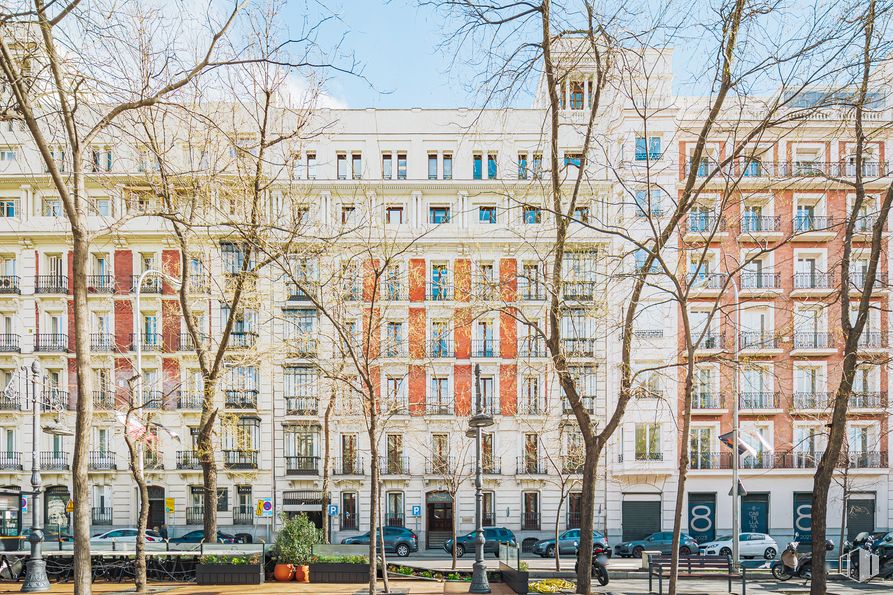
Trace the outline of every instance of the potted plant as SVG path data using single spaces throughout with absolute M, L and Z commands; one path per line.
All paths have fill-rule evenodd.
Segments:
M 274 577 L 278 580 L 291 581 L 291 574 L 298 582 L 309 582 L 309 570 L 308 566 L 312 557 L 312 545 L 322 542 L 322 531 L 315 526 L 304 513 L 288 518 L 283 518 L 283 525 L 276 536 L 275 547 L 277 563 L 274 569 Z
M 200 558 L 196 568 L 196 582 L 201 585 L 218 585 L 229 584 L 252 585 L 263 584 L 264 580 L 263 567 L 259 554 L 243 555 L 230 555 L 205 555 Z

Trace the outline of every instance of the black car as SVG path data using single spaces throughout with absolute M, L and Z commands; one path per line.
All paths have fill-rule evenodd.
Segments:
M 485 554 L 488 552 L 498 556 L 500 543 L 508 543 L 512 545 L 516 545 L 516 541 L 514 533 L 506 528 L 498 527 L 487 527 L 483 529 L 485 541 L 483 550 Z M 475 541 L 476 533 L 475 531 L 457 537 L 456 552 L 457 557 L 461 557 L 467 552 L 473 552 L 475 548 Z M 443 547 L 448 553 L 452 554 L 453 546 L 453 540 L 449 539 L 444 542 Z
M 169 543 L 200 543 L 204 542 L 204 530 L 194 530 L 183 535 L 169 539 Z M 217 542 L 227 544 L 238 544 L 243 542 L 242 540 L 234 535 L 217 530 Z
M 412 552 L 418 551 L 418 537 L 412 530 L 402 527 L 393 527 L 389 526 L 383 528 L 384 534 L 384 541 L 385 551 L 389 553 L 395 553 L 400 557 L 406 557 Z M 341 544 L 364 545 L 369 545 L 369 532 L 342 539 Z M 379 547 L 382 541 L 379 537 Z

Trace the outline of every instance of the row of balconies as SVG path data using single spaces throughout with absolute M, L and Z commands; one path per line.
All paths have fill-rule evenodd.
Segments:
M 120 287 L 117 278 L 112 275 L 86 275 L 86 282 L 89 293 L 98 294 L 113 294 L 120 290 L 134 293 L 139 279 L 139 275 L 132 275 L 129 287 Z M 36 295 L 66 295 L 70 293 L 71 287 L 68 275 L 36 275 L 33 290 Z M 20 294 L 22 289 L 21 278 L 15 275 L 1 275 L 0 280 L 0 294 Z M 189 290 L 195 294 L 207 294 L 210 289 L 210 281 L 208 277 L 203 275 L 189 275 Z M 162 294 L 164 284 L 162 280 L 155 275 L 144 278 L 141 287 L 141 293 L 148 294 Z
M 695 164 L 692 160 L 686 163 L 686 175 L 692 165 L 696 165 L 696 175 L 703 178 L 713 174 L 720 181 L 729 175 L 745 179 L 776 178 L 855 178 L 858 170 L 855 164 L 844 161 L 789 160 L 781 161 L 743 160 L 725 164 L 720 168 L 719 164 L 707 161 Z M 890 174 L 890 164 L 885 161 L 863 161 L 862 166 L 862 176 L 870 178 L 886 177 Z
M 829 290 L 836 289 L 836 272 L 811 271 L 813 272 L 794 272 L 793 277 L 793 290 Z M 773 272 L 759 273 L 745 271 L 740 273 L 740 292 L 759 292 L 763 290 L 782 290 L 781 275 Z M 720 290 L 727 286 L 728 275 L 722 272 L 714 273 L 699 273 L 688 273 L 687 279 L 694 293 L 716 291 Z M 865 288 L 867 276 L 864 272 L 858 271 L 849 273 L 849 286 L 851 290 L 862 292 Z M 882 291 L 886 289 L 887 281 L 887 273 L 883 271 L 878 271 L 875 278 L 875 286 L 874 291 Z
M 738 401 L 741 412 L 778 410 L 782 408 L 783 397 L 781 393 L 773 391 L 764 391 L 760 392 L 740 392 Z M 794 392 L 791 396 L 787 407 L 793 413 L 805 410 L 822 410 L 830 408 L 834 396 L 833 392 Z M 706 411 L 725 411 L 730 408 L 727 397 L 717 392 L 696 392 L 692 398 L 692 408 L 694 413 Z M 850 397 L 850 407 L 857 409 L 883 409 L 885 405 L 884 394 L 879 391 L 856 391 Z
M 68 453 L 58 452 L 45 452 L 39 452 L 39 463 L 41 471 L 66 471 L 70 470 Z M 114 453 L 109 451 L 90 451 L 88 455 L 88 466 L 91 471 L 116 471 L 117 467 Z M 0 471 L 23 471 L 22 454 L 18 452 L 0 452 Z
M 785 453 L 765 452 L 741 455 L 739 459 L 739 469 L 816 469 L 824 451 L 806 450 L 794 450 Z M 875 451 L 851 451 L 842 453 L 837 466 L 846 469 L 873 469 L 886 468 L 888 459 L 887 452 Z M 733 467 L 733 454 L 728 451 L 723 452 L 690 452 L 690 466 L 692 470 L 727 470 Z
M 842 341 L 835 340 L 835 334 L 827 331 L 799 331 L 795 330 L 790 340 L 792 350 L 821 351 L 837 351 L 842 345 Z M 754 352 L 783 349 L 782 344 L 784 339 L 773 332 L 739 332 L 739 349 L 743 351 Z M 693 340 L 701 339 L 697 349 L 705 351 L 727 350 L 733 348 L 723 333 L 708 331 L 703 333 L 699 332 L 693 335 Z M 886 350 L 888 346 L 887 333 L 878 331 L 863 331 L 857 343 L 858 348 L 865 351 L 878 350 Z

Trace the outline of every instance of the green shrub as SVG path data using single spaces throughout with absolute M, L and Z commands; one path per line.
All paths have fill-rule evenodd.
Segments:
M 200 563 L 205 564 L 221 564 L 244 565 L 260 564 L 260 554 L 244 555 L 225 554 L 219 555 L 213 555 L 209 554 L 200 557 Z
M 312 563 L 331 564 L 339 563 L 362 564 L 368 564 L 368 557 L 363 555 L 319 555 L 314 557 Z
M 312 546 L 322 542 L 322 530 L 316 527 L 309 519 L 306 514 L 302 513 L 288 518 L 283 518 L 284 523 L 276 537 L 274 548 L 279 563 L 288 564 L 305 565 L 310 563 L 313 559 Z

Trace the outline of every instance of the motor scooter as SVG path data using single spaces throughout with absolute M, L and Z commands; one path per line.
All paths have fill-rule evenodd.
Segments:
M 609 550 L 596 542 L 593 546 L 592 557 L 592 577 L 596 579 L 601 586 L 607 585 L 609 581 L 609 577 L 606 565 L 608 560 L 607 555 Z M 576 574 L 579 566 L 579 557 L 574 568 Z

